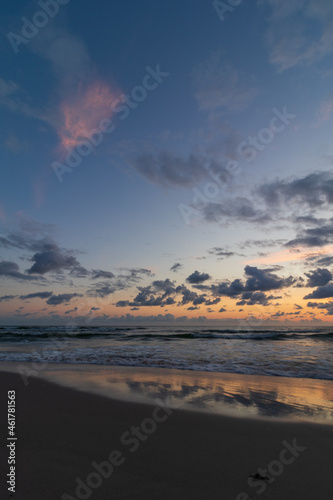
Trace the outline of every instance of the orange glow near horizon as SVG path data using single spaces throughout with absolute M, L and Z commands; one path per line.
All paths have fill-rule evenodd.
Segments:
M 261 257 L 248 261 L 247 259 L 246 264 L 254 264 L 271 265 L 283 262 L 301 261 L 315 254 L 313 250 L 306 250 L 300 247 L 301 248 L 288 249 L 278 252 L 272 253 L 266 256 Z M 319 250 L 315 252 L 316 256 L 322 255 L 323 256 L 333 252 L 333 245 L 325 246 L 325 250 Z

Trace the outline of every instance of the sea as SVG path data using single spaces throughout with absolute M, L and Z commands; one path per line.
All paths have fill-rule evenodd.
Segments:
M 113 327 L 82 326 L 70 330 L 66 327 L 54 326 L 45 327 L 31 326 L 2 326 L 0 330 L 0 361 L 32 363 L 115 366 L 157 368 L 274 376 L 313 379 L 333 380 L 333 327 L 307 328 L 292 327 L 245 329 L 198 327 L 141 326 Z

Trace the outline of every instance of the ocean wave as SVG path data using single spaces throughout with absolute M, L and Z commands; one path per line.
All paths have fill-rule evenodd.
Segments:
M 262 341 L 266 340 L 277 341 L 287 341 L 300 339 L 323 340 L 333 340 L 333 332 L 321 329 L 315 330 L 299 330 L 295 329 L 285 330 L 256 330 L 222 329 L 198 330 L 154 331 L 150 332 L 148 327 L 133 328 L 129 327 L 93 327 L 91 328 L 83 327 L 73 330 L 60 329 L 56 327 L 42 329 L 39 327 L 19 327 L 13 328 L 0 329 L 0 341 L 27 342 L 39 341 L 55 339 L 96 339 L 100 338 L 111 339 L 120 339 L 124 341 L 138 340 L 147 341 L 151 340 L 162 341 L 193 340 L 243 340 Z

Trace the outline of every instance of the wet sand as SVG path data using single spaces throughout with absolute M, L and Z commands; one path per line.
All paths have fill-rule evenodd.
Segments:
M 248 418 L 236 418 L 212 414 L 171 409 L 165 406 L 142 404 L 117 400 L 60 386 L 40 379 L 30 378 L 28 385 L 24 385 L 20 375 L 0 372 L 0 423 L 2 442 L 0 458 L 2 474 L 0 497 L 21 500 L 126 499 L 149 500 L 194 499 L 245 500 L 257 498 L 265 500 L 311 500 L 315 498 L 332 500 L 333 426 L 313 423 L 294 423 Z M 7 390 L 16 390 L 16 415 L 15 472 L 16 492 L 10 497 L 4 476 L 10 470 L 7 462 L 9 451 L 5 442 L 7 434 Z M 259 471 L 262 476 L 267 474 L 269 481 L 248 477 Z

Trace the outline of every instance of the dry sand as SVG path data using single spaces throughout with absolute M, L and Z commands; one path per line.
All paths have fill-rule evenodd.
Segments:
M 275 500 L 333 500 L 333 426 L 307 423 L 292 423 L 235 418 L 151 406 L 118 401 L 66 388 L 41 380 L 31 378 L 28 386 L 24 386 L 19 375 L 0 372 L 0 413 L 1 447 L 0 452 L 1 468 L 0 499 L 13 498 L 17 500 L 71 500 L 75 499 L 118 500 L 122 499 L 151 500 L 246 500 L 250 499 Z M 16 390 L 16 491 L 11 497 L 6 484 L 8 449 L 7 444 L 7 391 Z M 252 479 L 252 487 L 248 483 L 250 474 L 257 472 L 259 468 L 266 469 L 271 481 Z M 103 477 L 96 469 L 101 462 L 107 462 L 102 472 L 110 477 Z M 77 489 L 77 478 L 91 486 Z M 132 436 L 139 431 L 138 437 Z

